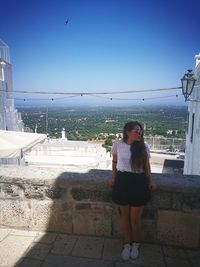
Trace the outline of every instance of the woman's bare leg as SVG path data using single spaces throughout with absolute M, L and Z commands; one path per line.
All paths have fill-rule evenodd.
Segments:
M 131 207 L 130 210 L 131 229 L 132 235 L 132 241 L 139 242 L 140 238 L 141 224 L 141 219 L 144 207 L 145 206 L 140 206 L 142 207 Z
M 120 223 L 122 231 L 124 238 L 124 242 L 126 243 L 130 243 L 131 241 L 132 235 L 131 231 L 130 216 L 130 206 L 126 205 L 128 206 L 120 206 Z

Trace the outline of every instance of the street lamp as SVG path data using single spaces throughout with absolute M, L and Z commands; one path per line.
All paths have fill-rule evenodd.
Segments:
M 187 101 L 189 96 L 190 96 L 193 90 L 195 82 L 196 82 L 196 79 L 194 78 L 194 74 L 191 69 L 188 69 L 188 71 L 183 77 L 181 80 L 182 84 L 182 92 L 185 98 L 185 101 Z

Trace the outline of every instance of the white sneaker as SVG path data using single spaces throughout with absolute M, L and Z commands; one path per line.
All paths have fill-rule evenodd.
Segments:
M 123 247 L 123 249 L 121 255 L 122 260 L 126 261 L 129 260 L 132 247 L 130 244 L 125 244 Z
M 134 242 L 133 244 L 132 242 L 132 246 L 130 256 L 131 259 L 136 259 L 137 258 L 139 254 L 139 249 L 138 251 L 139 247 L 139 243 Z

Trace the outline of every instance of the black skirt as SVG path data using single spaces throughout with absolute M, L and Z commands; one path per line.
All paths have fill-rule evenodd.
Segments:
M 113 202 L 119 205 L 141 206 L 144 206 L 151 198 L 151 191 L 148 186 L 148 179 L 143 172 L 139 174 L 137 173 L 125 172 L 117 171 L 115 182 L 113 186 L 112 194 L 112 198 Z

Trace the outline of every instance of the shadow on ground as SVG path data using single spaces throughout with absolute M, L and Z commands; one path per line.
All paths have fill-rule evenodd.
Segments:
M 41 217 L 34 218 L 36 228 L 43 222 L 46 213 L 48 216 L 48 223 L 45 228 L 47 232 L 42 232 L 32 231 L 27 234 L 32 237 L 32 241 L 23 257 L 14 265 L 17 267 L 35 267 L 39 266 L 46 267 L 79 266 L 84 267 L 113 266 L 113 260 L 120 260 L 119 256 L 122 244 L 121 239 L 114 239 L 95 236 L 95 230 L 98 226 L 98 215 L 92 219 L 91 224 L 96 224 L 97 226 L 91 229 L 91 236 L 83 236 L 88 232 L 88 227 L 87 211 L 91 209 L 91 202 L 95 207 L 100 201 L 111 204 L 110 189 L 102 188 L 102 180 L 107 180 L 108 171 L 98 170 L 91 170 L 86 173 L 80 173 L 62 172 L 57 178 L 55 183 L 48 188 L 45 193 L 45 199 L 37 200 L 41 206 Z M 84 224 L 87 228 L 84 234 Z M 80 235 L 74 233 L 82 232 Z M 78 215 L 83 214 L 85 215 L 82 217 Z M 76 210 L 76 215 L 72 213 Z

